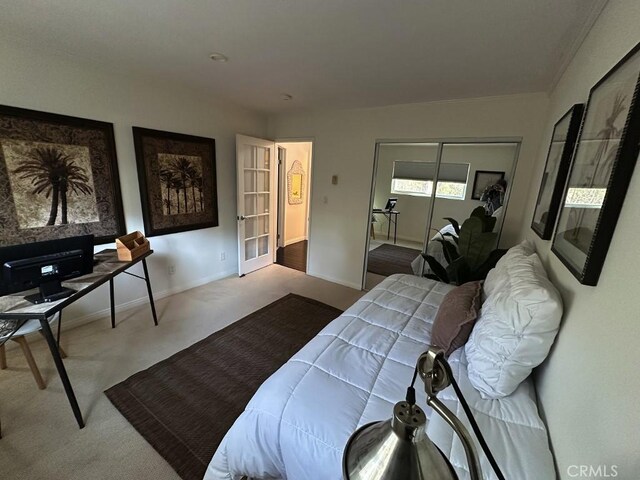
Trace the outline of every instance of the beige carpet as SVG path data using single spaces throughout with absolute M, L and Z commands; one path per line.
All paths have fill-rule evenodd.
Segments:
M 0 415 L 2 419 L 3 437 L 0 441 L 0 477 L 4 479 L 75 479 L 80 480 L 103 479 L 179 479 L 174 471 L 117 411 L 102 392 L 133 374 L 166 358 L 233 322 L 291 292 L 312 298 L 344 310 L 361 296 L 362 292 L 307 276 L 297 271 L 274 265 L 241 278 L 228 278 L 157 301 L 160 325 L 155 328 L 146 305 L 119 314 L 117 329 L 111 330 L 108 318 L 64 332 L 62 344 L 69 356 L 65 363 L 86 422 L 84 430 L 78 430 L 51 358 L 42 340 L 31 343 L 38 364 L 48 385 L 45 391 L 38 390 L 21 353 L 14 349 L 7 352 L 9 370 L 0 371 Z

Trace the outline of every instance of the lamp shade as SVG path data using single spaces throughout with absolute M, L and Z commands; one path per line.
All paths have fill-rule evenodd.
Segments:
M 450 463 L 433 442 L 430 441 L 425 432 L 426 416 L 420 408 L 405 401 L 394 405 L 393 415 L 390 420 L 368 424 L 355 431 L 350 438 L 345 449 L 343 459 L 343 474 L 345 480 L 428 480 L 450 480 L 458 478 Z

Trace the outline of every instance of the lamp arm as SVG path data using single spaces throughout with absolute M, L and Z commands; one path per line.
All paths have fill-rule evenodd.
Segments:
M 427 404 L 431 407 L 449 424 L 459 437 L 464 448 L 470 473 L 471 480 L 482 480 L 481 469 L 478 454 L 472 439 L 468 431 L 462 422 L 435 396 L 428 395 L 427 400 Z
M 449 386 L 453 386 L 455 392 L 476 435 L 481 447 L 499 480 L 505 479 L 486 442 L 460 389 L 455 380 L 449 364 L 445 358 L 443 349 L 431 345 L 428 350 L 419 357 L 416 367 L 416 371 L 424 382 L 427 399 L 427 403 L 441 415 L 457 433 L 463 444 L 470 470 L 477 469 L 476 475 L 481 475 L 478 455 L 474 444 L 466 428 L 452 412 L 441 402 L 437 398 L 437 394 Z M 474 477 L 471 472 L 472 479 L 481 477 Z

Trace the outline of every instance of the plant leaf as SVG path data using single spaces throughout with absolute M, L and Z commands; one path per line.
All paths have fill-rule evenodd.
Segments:
M 481 219 L 482 220 L 485 216 L 486 218 L 486 213 L 484 207 L 482 206 L 478 206 L 471 212 L 470 217 L 477 217 Z
M 460 255 L 466 258 L 468 264 L 471 271 L 477 270 L 486 260 L 491 252 L 495 248 L 497 241 L 497 233 L 483 231 L 483 221 L 475 215 L 466 220 L 463 224 L 461 230 L 459 246 Z
M 422 253 L 423 258 L 427 261 L 432 272 L 442 281 L 449 284 L 449 277 L 446 270 L 433 256 Z
M 487 276 L 490 270 L 495 267 L 497 263 L 507 251 L 507 249 L 496 249 L 491 252 L 485 262 L 472 272 L 472 276 L 471 280 L 484 280 Z
M 457 249 L 456 245 L 444 239 L 438 239 L 436 240 L 442 244 L 443 251 L 445 258 L 449 264 L 460 256 Z
M 492 232 L 495 226 L 497 219 L 496 217 L 490 216 L 485 216 L 485 218 L 483 224 L 483 232 Z
M 477 270 L 489 257 L 491 253 L 495 248 L 497 243 L 498 234 L 490 232 L 483 232 L 474 244 L 467 259 L 472 270 Z
M 482 233 L 482 221 L 478 217 L 472 216 L 465 220 L 461 229 L 458 246 L 459 246 L 460 255 L 467 257 L 469 254 L 469 250 L 478 235 Z
M 445 220 L 448 220 L 453 227 L 457 235 L 461 234 L 460 233 L 460 226 L 458 222 L 458 221 L 453 218 L 449 217 L 444 217 Z
M 453 238 L 452 239 L 455 243 L 457 245 L 459 244 L 459 240 L 458 236 L 453 234 L 454 233 L 447 232 L 441 235 L 446 236 Z
M 440 239 L 435 239 L 435 241 L 439 242 L 442 246 L 443 254 L 448 264 L 453 260 L 449 254 L 445 247 L 445 244 L 448 243 L 446 240 Z
M 471 280 L 471 270 L 467 261 L 464 257 L 460 257 L 446 267 L 446 271 L 448 276 L 451 281 L 450 283 L 453 283 L 457 285 L 461 285 Z

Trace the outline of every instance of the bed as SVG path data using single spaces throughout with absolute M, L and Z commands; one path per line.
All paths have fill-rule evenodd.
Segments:
M 402 398 L 411 379 L 416 360 L 429 344 L 431 326 L 443 297 L 453 286 L 410 275 L 392 275 L 369 292 L 323 330 L 263 384 L 224 438 L 207 469 L 205 480 L 238 479 L 245 475 L 257 479 L 325 480 L 342 478 L 341 462 L 344 447 L 351 433 L 362 424 L 389 418 L 394 404 Z M 493 453 L 508 479 L 553 479 L 555 474 L 546 428 L 538 413 L 533 382 L 527 378 L 510 396 L 496 400 L 483 398 L 469 382 L 465 348 L 458 348 L 449 358 L 453 372 Z M 463 447 L 452 430 L 442 419 L 427 408 L 429 436 L 450 460 L 461 479 L 469 478 Z M 438 395 L 459 418 L 468 423 L 451 387 Z M 485 457 L 480 455 L 484 478 L 495 478 Z M 418 389 L 418 404 L 426 407 L 424 390 Z

